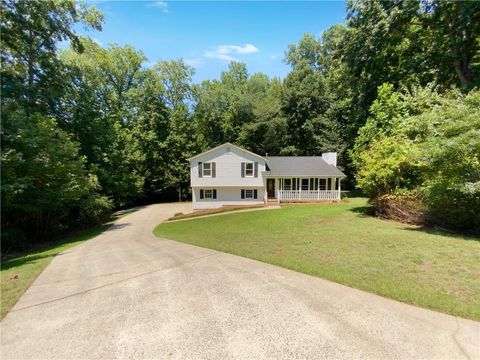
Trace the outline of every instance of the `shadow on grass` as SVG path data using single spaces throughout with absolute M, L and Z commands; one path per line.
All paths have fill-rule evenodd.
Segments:
M 361 217 L 374 217 L 375 213 L 373 206 L 366 205 L 364 206 L 360 206 L 349 209 L 349 211 L 353 212 L 357 214 Z
M 449 229 L 444 229 L 434 225 L 433 226 L 427 225 L 420 226 L 403 223 L 405 225 L 403 230 L 410 231 L 425 233 L 432 235 L 438 235 L 452 238 L 461 240 L 476 241 L 480 242 L 480 237 L 475 235 L 462 233 L 448 230 Z M 349 209 L 349 211 L 356 213 L 360 217 L 365 218 L 369 217 L 374 218 L 381 220 L 390 221 L 390 220 L 375 216 L 375 210 L 373 206 L 365 205 L 367 206 L 360 206 Z
M 480 237 L 474 235 L 464 234 L 451 231 L 433 226 L 429 226 L 409 227 L 406 226 L 403 230 L 410 231 L 426 233 L 432 235 L 438 235 L 451 238 L 460 240 L 475 241 L 480 242 Z
M 35 262 L 35 261 L 46 258 L 55 256 L 62 251 L 62 247 L 72 243 L 84 241 L 94 237 L 100 234 L 109 228 L 112 224 L 104 224 L 88 229 L 80 230 L 62 239 L 46 243 L 36 245 L 28 250 L 26 251 L 13 253 L 4 255 L 1 262 L 0 270 L 7 270 L 16 267 Z

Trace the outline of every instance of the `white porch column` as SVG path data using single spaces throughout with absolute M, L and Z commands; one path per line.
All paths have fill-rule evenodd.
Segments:
M 341 199 L 341 178 L 338 178 L 338 199 Z
M 280 178 L 276 178 L 275 182 L 277 186 L 276 185 L 277 199 L 277 203 L 279 204 L 281 199 L 280 198 L 280 190 L 282 179 Z
M 320 178 L 317 178 L 317 186 L 318 184 L 317 189 L 317 198 L 319 201 L 320 197 Z

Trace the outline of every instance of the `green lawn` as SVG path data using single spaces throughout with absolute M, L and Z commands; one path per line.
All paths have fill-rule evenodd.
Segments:
M 212 217 L 160 224 L 154 231 L 155 235 L 259 260 L 323 278 L 408 303 L 471 319 L 480 320 L 480 239 L 426 230 L 378 219 L 365 214 L 366 198 L 354 198 L 346 202 L 335 204 L 289 205 L 273 210 L 226 214 Z
M 6 261 L 2 261 L 0 275 L 1 303 L 0 307 L 1 311 L 0 318 L 3 319 L 8 312 L 15 304 L 20 297 L 28 288 L 36 278 L 46 267 L 57 254 L 82 242 L 90 239 L 98 235 L 108 228 L 110 224 L 105 224 L 76 233 L 62 240 L 42 245 L 35 250 L 15 256 Z

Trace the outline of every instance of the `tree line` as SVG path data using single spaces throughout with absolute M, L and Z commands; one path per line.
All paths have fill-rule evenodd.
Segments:
M 388 197 L 413 199 L 430 221 L 442 224 L 454 214 L 463 220 L 446 222 L 445 226 L 470 230 L 479 228 L 480 168 L 478 93 L 480 66 L 480 6 L 477 2 L 428 0 L 352 1 L 347 3 L 347 23 L 332 26 L 318 38 L 306 33 L 297 44 L 288 45 L 284 61 L 292 67 L 285 79 L 271 78 L 261 73 L 250 74 L 244 63 L 234 62 L 214 80 L 193 84 L 194 69 L 181 60 L 159 60 L 149 68 L 145 55 L 135 47 L 112 44 L 105 47 L 74 32 L 75 23 L 100 31 L 104 20 L 97 8 L 75 0 L 1 0 L 1 47 L 2 247 L 16 248 L 47 239 L 68 230 L 104 220 L 113 209 L 149 202 L 178 199 L 178 189 L 188 198 L 189 172 L 187 157 L 228 140 L 259 154 L 282 155 L 317 155 L 324 151 L 338 151 L 340 167 L 349 175 L 350 187 L 358 186 L 368 193 L 377 206 Z M 58 50 L 60 41 L 69 41 L 70 49 Z

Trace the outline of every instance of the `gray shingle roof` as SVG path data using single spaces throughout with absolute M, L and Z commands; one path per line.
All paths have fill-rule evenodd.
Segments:
M 269 169 L 262 174 L 269 176 L 322 176 L 345 177 L 347 176 L 336 167 L 327 163 L 321 156 L 271 156 L 266 157 L 268 168 Z

